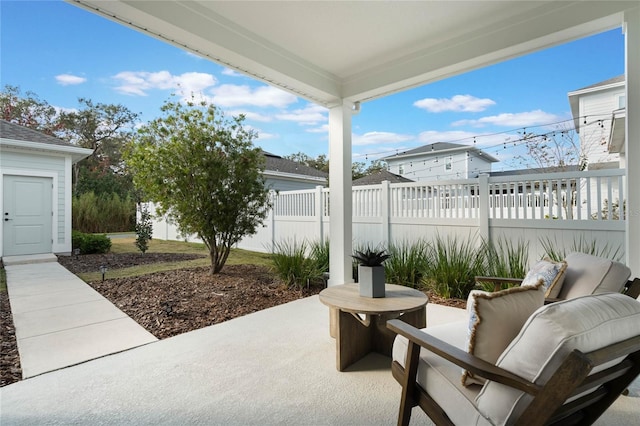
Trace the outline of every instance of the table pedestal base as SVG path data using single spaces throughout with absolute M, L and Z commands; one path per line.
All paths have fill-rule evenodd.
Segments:
M 399 319 L 418 328 L 426 328 L 426 310 L 424 306 L 417 310 L 400 314 L 371 314 L 361 315 L 343 311 L 335 308 L 330 309 L 330 335 L 336 339 L 336 366 L 339 371 L 343 371 L 349 366 L 362 358 L 367 354 L 374 351 L 387 356 L 391 356 L 393 342 L 396 335 L 385 326 L 389 319 Z

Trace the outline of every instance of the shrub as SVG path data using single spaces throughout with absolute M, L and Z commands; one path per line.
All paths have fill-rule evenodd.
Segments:
M 323 271 L 319 269 L 317 264 L 313 259 L 306 257 L 307 249 L 307 244 L 303 242 L 299 244 L 294 240 L 293 242 L 287 241 L 282 241 L 273 245 L 272 256 L 273 268 L 276 275 L 280 278 L 290 287 L 295 287 L 302 288 L 310 285 L 312 280 L 320 279 Z
M 150 214 L 148 208 L 147 204 L 142 204 L 140 207 L 140 219 L 136 223 L 135 229 L 136 235 L 136 246 L 143 254 L 147 251 L 148 247 L 148 243 L 152 238 L 152 228 L 153 228 Z
M 424 277 L 428 267 L 428 254 L 429 246 L 425 241 L 421 240 L 414 244 L 405 241 L 400 244 L 391 244 L 389 248 L 390 257 L 385 264 L 385 270 L 386 280 L 388 283 L 401 285 L 415 288 L 419 287 Z
M 329 240 L 325 238 L 324 242 L 316 241 L 311 244 L 311 257 L 315 263 L 318 270 L 322 272 L 328 272 L 330 263 L 329 256 Z
M 475 276 L 480 275 L 483 268 L 483 257 L 475 246 L 475 239 L 461 240 L 457 237 L 448 237 L 444 239 L 438 235 L 434 244 L 430 245 L 426 284 L 441 297 L 466 299 L 471 291 L 475 286 Z
M 621 245 L 614 249 L 609 243 L 599 244 L 595 239 L 589 240 L 583 234 L 578 238 L 574 237 L 572 245 L 568 251 L 560 245 L 554 237 L 553 242 L 550 237 L 540 238 L 540 242 L 544 250 L 547 257 L 557 262 L 565 259 L 567 254 L 571 252 L 578 252 L 592 255 L 618 261 L 622 260 L 623 254 Z
M 494 277 L 511 278 L 524 278 L 528 270 L 528 244 L 520 238 L 514 245 L 513 241 L 503 237 L 494 242 L 483 242 L 482 249 L 485 259 L 485 266 L 482 275 Z M 489 283 L 482 287 L 487 291 L 494 291 L 494 287 L 493 283 Z M 507 288 L 504 284 L 502 288 Z
M 129 231 L 133 230 L 135 226 L 135 214 L 136 208 L 135 203 L 130 197 L 122 198 L 115 193 L 111 194 L 102 194 L 98 197 L 92 191 L 73 198 L 72 209 L 72 213 L 73 229 L 86 233 L 96 233 Z
M 104 234 L 88 234 L 77 231 L 72 231 L 72 249 L 79 249 L 81 254 L 92 254 L 99 253 L 101 254 L 109 252 L 112 244 L 110 239 Z

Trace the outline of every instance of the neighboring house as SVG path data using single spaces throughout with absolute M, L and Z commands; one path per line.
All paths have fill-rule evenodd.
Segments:
M 92 150 L 78 147 L 56 138 L 16 124 L 0 120 L 0 208 L 2 212 L 2 227 L 0 227 L 0 256 L 25 255 L 48 253 L 70 253 L 72 249 L 71 237 L 72 223 L 72 165 L 91 154 Z
M 413 180 L 392 173 L 386 170 L 381 170 L 376 172 L 375 172 L 357 179 L 352 182 L 352 186 L 360 186 L 381 184 L 383 181 L 387 181 L 391 183 L 406 183 L 413 182 Z
M 442 142 L 437 142 L 387 157 L 383 158 L 387 163 L 390 172 L 415 181 L 434 180 L 446 180 L 476 178 L 481 174 L 491 172 L 491 163 L 498 162 L 496 158 L 473 146 Z
M 587 158 L 588 169 L 596 169 L 625 167 L 624 154 L 624 110 L 626 102 L 625 93 L 625 79 L 623 75 L 594 84 L 568 93 L 568 97 L 576 129 L 580 136 L 582 150 Z
M 328 180 L 328 174 L 308 166 L 281 157 L 267 152 L 263 152 L 266 158 L 266 166 L 263 174 L 265 178 L 267 188 L 279 191 L 283 191 L 312 189 L 318 186 L 327 186 Z

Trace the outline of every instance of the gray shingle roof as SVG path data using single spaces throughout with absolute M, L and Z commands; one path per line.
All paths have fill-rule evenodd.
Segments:
M 413 182 L 413 180 L 392 173 L 386 170 L 381 170 L 376 172 L 355 180 L 352 182 L 352 186 L 359 186 L 380 184 L 384 181 L 388 181 L 391 183 L 404 183 Z
M 625 74 L 606 80 L 575 90 L 576 91 L 580 91 L 598 87 L 602 86 L 606 86 L 612 84 L 623 82 L 625 81 Z
M 0 120 L 0 137 L 8 139 L 30 142 L 35 142 L 53 145 L 68 146 L 76 146 L 55 137 L 47 135 L 43 133 L 20 125 L 3 120 Z
M 267 152 L 263 152 L 266 158 L 266 162 L 265 171 L 269 171 L 287 173 L 315 177 L 323 178 L 327 179 L 329 174 L 313 168 L 281 157 Z
M 437 142 L 432 144 L 426 145 L 406 151 L 397 154 L 400 155 L 408 155 L 446 150 L 450 149 L 463 148 L 470 148 L 466 145 L 443 142 Z M 390 156 L 387 158 L 391 158 L 394 156 Z

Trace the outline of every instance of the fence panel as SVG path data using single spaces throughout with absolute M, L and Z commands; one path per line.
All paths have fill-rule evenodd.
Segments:
M 540 255 L 539 239 L 554 236 L 567 246 L 578 238 L 596 238 L 612 246 L 624 248 L 625 202 L 623 196 L 626 182 L 624 169 L 492 177 L 464 180 L 372 185 L 353 188 L 353 240 L 355 244 L 383 244 L 432 236 L 436 234 L 466 236 L 480 233 L 483 238 L 495 239 L 497 235 L 524 236 L 536 247 L 529 252 L 532 257 Z M 274 242 L 289 239 L 320 241 L 328 237 L 330 212 L 329 189 L 320 187 L 310 190 L 280 192 L 274 195 L 273 208 L 264 224 L 255 235 L 242 240 L 238 247 L 259 251 L 268 251 Z M 161 217 L 154 221 L 154 239 L 178 239 L 175 226 Z

